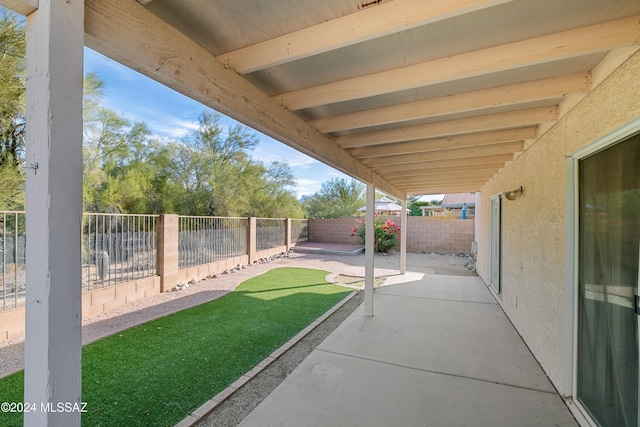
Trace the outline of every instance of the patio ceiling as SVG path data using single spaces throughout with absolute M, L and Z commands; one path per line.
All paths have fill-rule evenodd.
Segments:
M 85 20 L 86 45 L 268 135 L 395 196 L 478 191 L 494 175 L 528 147 L 640 47 L 640 3 L 636 0 L 327 0 L 108 0 L 86 0 Z

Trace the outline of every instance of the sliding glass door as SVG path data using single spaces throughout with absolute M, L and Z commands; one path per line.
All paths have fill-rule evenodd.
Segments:
M 640 249 L 640 136 L 636 135 L 579 161 L 579 236 L 577 398 L 596 422 L 602 426 L 638 426 L 638 344 L 638 323 L 637 304 Z

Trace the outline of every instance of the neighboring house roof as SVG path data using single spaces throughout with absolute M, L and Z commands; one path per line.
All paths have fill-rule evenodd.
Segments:
M 442 205 L 440 206 L 449 208 L 456 207 L 461 207 L 465 204 L 469 207 L 475 207 L 475 193 L 456 193 L 454 194 L 445 194 Z
M 403 208 L 391 200 L 384 196 L 375 201 L 375 212 L 400 212 Z M 365 207 L 359 208 L 358 212 L 366 212 L 366 205 Z

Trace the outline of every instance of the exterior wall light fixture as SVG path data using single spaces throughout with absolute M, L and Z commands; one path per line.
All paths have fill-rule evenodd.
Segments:
M 519 188 L 509 191 L 508 191 L 504 193 L 506 198 L 511 201 L 515 200 L 522 195 L 523 191 L 523 187 L 521 185 Z

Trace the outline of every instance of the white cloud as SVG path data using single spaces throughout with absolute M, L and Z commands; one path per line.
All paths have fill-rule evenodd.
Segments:
M 199 122 L 192 120 L 185 120 L 174 117 L 166 117 L 164 120 L 154 126 L 154 129 L 158 132 L 162 133 L 170 137 L 179 138 L 185 137 L 192 132 L 199 129 Z
M 297 181 L 298 185 L 296 190 L 298 197 L 305 195 L 309 196 L 317 193 L 320 189 L 322 182 L 317 180 L 308 179 L 302 178 L 298 178 Z

